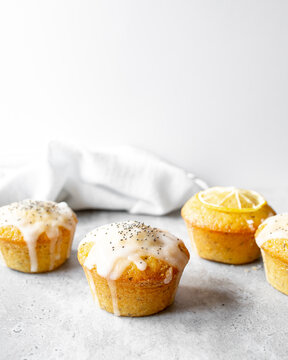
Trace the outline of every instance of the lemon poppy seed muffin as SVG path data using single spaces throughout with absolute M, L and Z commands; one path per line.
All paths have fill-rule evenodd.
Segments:
M 80 244 L 78 250 L 78 259 L 84 270 L 94 298 L 100 308 L 119 316 L 144 316 L 156 313 L 164 309 L 173 302 L 181 275 L 189 259 L 189 253 L 182 241 L 169 233 L 136 221 L 128 221 L 126 222 L 114 223 L 100 227 L 87 234 Z
M 264 221 L 259 227 L 256 233 L 256 241 L 258 246 L 260 247 L 263 259 L 266 277 L 267 281 L 275 288 L 288 296 L 288 214 L 284 213 L 272 217 Z
M 231 264 L 242 264 L 252 262 L 260 256 L 260 252 L 254 238 L 255 232 L 260 224 L 268 217 L 275 214 L 274 210 L 270 207 L 262 196 L 254 191 L 239 189 L 232 187 L 214 187 L 200 192 L 192 197 L 184 206 L 181 212 L 182 216 L 185 221 L 194 251 L 201 257 L 210 260 Z
M 47 201 L 23 200 L 0 208 L 0 252 L 2 263 L 8 267 L 20 271 L 30 273 L 34 273 L 50 271 L 58 267 L 65 262 L 69 256 L 77 220 L 76 216 L 66 203 L 58 203 Z

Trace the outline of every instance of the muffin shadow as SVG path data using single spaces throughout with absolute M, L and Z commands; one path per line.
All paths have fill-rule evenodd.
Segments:
M 208 309 L 210 310 L 214 308 L 226 306 L 230 308 L 237 305 L 236 295 L 231 290 L 225 289 L 217 289 L 206 286 L 186 286 L 180 285 L 174 302 L 167 310 L 167 312 L 176 312 L 199 311 L 203 310 L 204 311 Z

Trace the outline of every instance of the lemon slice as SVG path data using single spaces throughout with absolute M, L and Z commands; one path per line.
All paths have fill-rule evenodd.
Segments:
M 238 189 L 234 187 L 213 187 L 199 193 L 198 192 L 198 197 L 201 202 L 207 206 L 221 211 L 234 212 L 248 212 L 255 211 L 261 208 L 266 202 L 264 198 L 259 194 L 255 192 L 250 190 Z

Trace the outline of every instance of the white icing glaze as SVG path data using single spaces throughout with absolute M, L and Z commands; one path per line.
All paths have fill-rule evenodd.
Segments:
M 85 238 L 80 243 L 79 247 L 88 241 L 94 243 L 84 263 L 87 268 L 91 269 L 96 265 L 98 274 L 103 277 L 110 280 L 117 280 L 132 261 L 140 271 L 145 271 L 147 264 L 141 257 L 150 255 L 162 260 L 182 272 L 188 261 L 188 257 L 179 247 L 182 241 L 169 233 L 160 229 L 151 227 L 136 221 L 126 221 L 128 222 L 114 223 L 99 227 L 87 234 Z
M 120 312 L 118 307 L 117 290 L 115 280 L 108 280 L 107 282 L 110 290 L 112 302 L 113 308 L 113 312 L 116 316 L 120 316 Z
M 36 272 L 38 269 L 38 265 L 36 247 L 38 238 L 42 233 L 46 232 L 47 236 L 51 241 L 50 250 L 50 269 L 53 268 L 55 260 L 60 257 L 60 253 L 55 255 L 55 248 L 59 234 L 59 225 L 70 230 L 72 235 L 74 234 L 76 223 L 76 219 L 73 215 L 73 211 L 68 206 L 65 202 L 58 203 L 47 201 L 24 200 L 0 208 L 0 227 L 12 225 L 19 229 L 28 248 L 30 259 L 30 268 L 31 272 Z M 72 242 L 73 237 L 71 237 Z
M 88 282 L 93 296 L 93 298 L 95 302 L 98 306 L 99 307 L 100 307 L 98 298 L 96 290 L 94 281 L 92 275 L 88 269 L 85 271 L 87 278 Z
M 166 272 L 165 276 L 166 274 L 166 276 L 164 280 L 164 284 L 167 284 L 171 282 L 173 275 L 173 269 L 171 266 Z
M 288 241 L 288 213 L 284 213 L 278 215 L 267 218 L 261 225 L 262 228 L 257 235 L 255 240 L 258 246 L 261 247 L 266 241 L 274 239 L 287 239 Z
M 173 270 L 172 266 L 178 269 L 180 274 L 189 260 L 187 255 L 183 252 L 179 246 L 183 242 L 169 233 L 146 225 L 136 221 L 127 221 L 129 222 L 114 223 L 97 228 L 87 234 L 85 238 L 80 243 L 79 247 L 86 243 L 93 242 L 93 245 L 84 263 L 88 273 L 95 265 L 98 274 L 106 279 L 110 290 L 114 315 L 121 316 L 118 305 L 116 281 L 119 278 L 130 263 L 134 263 L 140 271 L 144 271 L 148 265 L 142 258 L 149 255 L 167 262 L 171 266 L 167 271 L 165 275 L 164 283 L 167 284 L 171 282 L 173 274 Z

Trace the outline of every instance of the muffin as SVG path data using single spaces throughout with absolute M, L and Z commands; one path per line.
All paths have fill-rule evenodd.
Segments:
M 0 208 L 0 256 L 3 263 L 10 268 L 23 272 L 30 273 L 46 272 L 55 269 L 65 262 L 69 256 L 77 220 L 76 216 L 65 202 L 57 203 L 49 201 L 44 201 L 24 200 Z
M 260 256 L 260 251 L 255 241 L 254 234 L 258 227 L 266 218 L 275 214 L 274 210 L 270 207 L 262 196 L 254 191 L 239 189 L 232 187 L 214 187 L 200 192 L 191 198 L 184 206 L 181 212 L 182 216 L 185 221 L 194 251 L 201 257 L 206 259 L 229 264 L 245 264 L 253 261 Z
M 189 258 L 189 252 L 182 241 L 169 233 L 136 221 L 126 221 L 102 226 L 88 233 L 81 242 L 78 249 L 78 259 L 84 270 L 92 293 L 100 308 L 119 316 L 144 316 L 156 313 L 164 309 L 173 302 L 180 278 Z
M 257 244 L 261 250 L 267 281 L 275 288 L 288 296 L 288 213 L 284 214 L 280 214 L 272 217 L 263 222 L 259 227 L 255 235 Z

